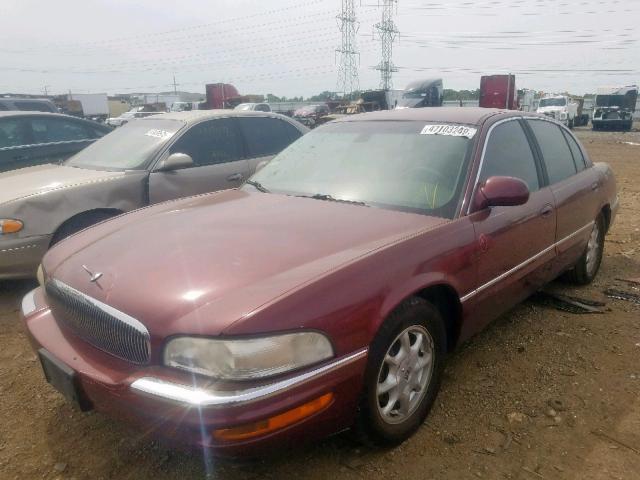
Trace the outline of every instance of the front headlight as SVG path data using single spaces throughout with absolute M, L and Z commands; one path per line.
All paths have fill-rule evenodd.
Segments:
M 566 119 L 567 117 L 567 113 L 563 112 L 560 113 L 560 118 L 562 119 Z
M 0 234 L 6 234 L 20 232 L 18 231 L 22 230 L 24 225 L 22 221 L 14 219 L 0 219 Z
M 179 337 L 169 341 L 164 349 L 164 365 L 219 379 L 232 380 L 248 380 L 268 377 L 307 366 L 334 357 L 333 349 L 327 337 L 318 332 L 302 332 L 258 338 L 226 340 L 194 337 Z

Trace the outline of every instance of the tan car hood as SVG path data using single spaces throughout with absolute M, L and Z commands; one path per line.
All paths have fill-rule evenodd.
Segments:
M 124 172 L 116 172 L 93 170 L 49 164 L 31 167 L 0 173 L 0 205 L 31 196 L 54 190 L 67 188 L 77 185 L 103 181 L 124 175 Z

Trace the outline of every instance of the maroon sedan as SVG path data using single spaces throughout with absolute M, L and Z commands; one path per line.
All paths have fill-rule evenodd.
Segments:
M 376 444 L 393 444 L 403 441 L 421 425 L 437 395 L 446 354 L 489 322 L 562 273 L 579 284 L 589 283 L 599 270 L 605 236 L 619 206 L 614 178 L 607 164 L 594 164 L 570 131 L 551 119 L 517 112 L 466 108 L 400 110 L 351 116 L 319 128 L 288 147 L 241 188 L 169 202 L 117 217 L 62 241 L 45 256 L 40 273 L 41 286 L 26 296 L 21 310 L 48 381 L 81 409 L 92 408 L 141 425 L 145 431 L 216 449 L 221 454 L 242 454 L 319 437 L 353 426 Z

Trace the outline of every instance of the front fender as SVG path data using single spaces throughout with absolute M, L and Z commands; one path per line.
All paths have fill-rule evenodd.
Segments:
M 126 212 L 145 205 L 145 188 L 147 172 L 132 172 L 124 175 L 95 182 L 76 185 L 72 187 L 56 189 L 48 191 L 3 205 L 2 214 L 8 218 L 16 218 L 22 220 L 25 226 L 19 235 L 24 238 L 32 236 L 51 235 L 68 219 L 84 212 L 99 209 L 111 209 Z

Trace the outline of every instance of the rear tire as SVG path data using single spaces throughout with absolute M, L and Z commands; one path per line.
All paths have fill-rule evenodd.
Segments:
M 572 269 L 565 274 L 567 280 L 578 285 L 586 285 L 592 282 L 599 270 L 603 255 L 605 231 L 606 229 L 604 216 L 601 212 L 595 220 L 588 243 L 583 254 Z
M 364 443 L 382 446 L 391 446 L 399 444 L 408 438 L 420 427 L 431 408 L 439 391 L 446 347 L 446 332 L 440 312 L 430 303 L 418 297 L 412 297 L 399 306 L 381 326 L 369 349 L 369 359 L 365 375 L 365 384 L 356 424 L 357 435 Z
M 81 214 L 71 218 L 61 225 L 56 232 L 55 232 L 51 241 L 50 247 L 56 244 L 62 240 L 84 229 L 108 219 L 117 215 L 117 213 L 109 212 L 102 212 L 98 211 L 85 214 Z

